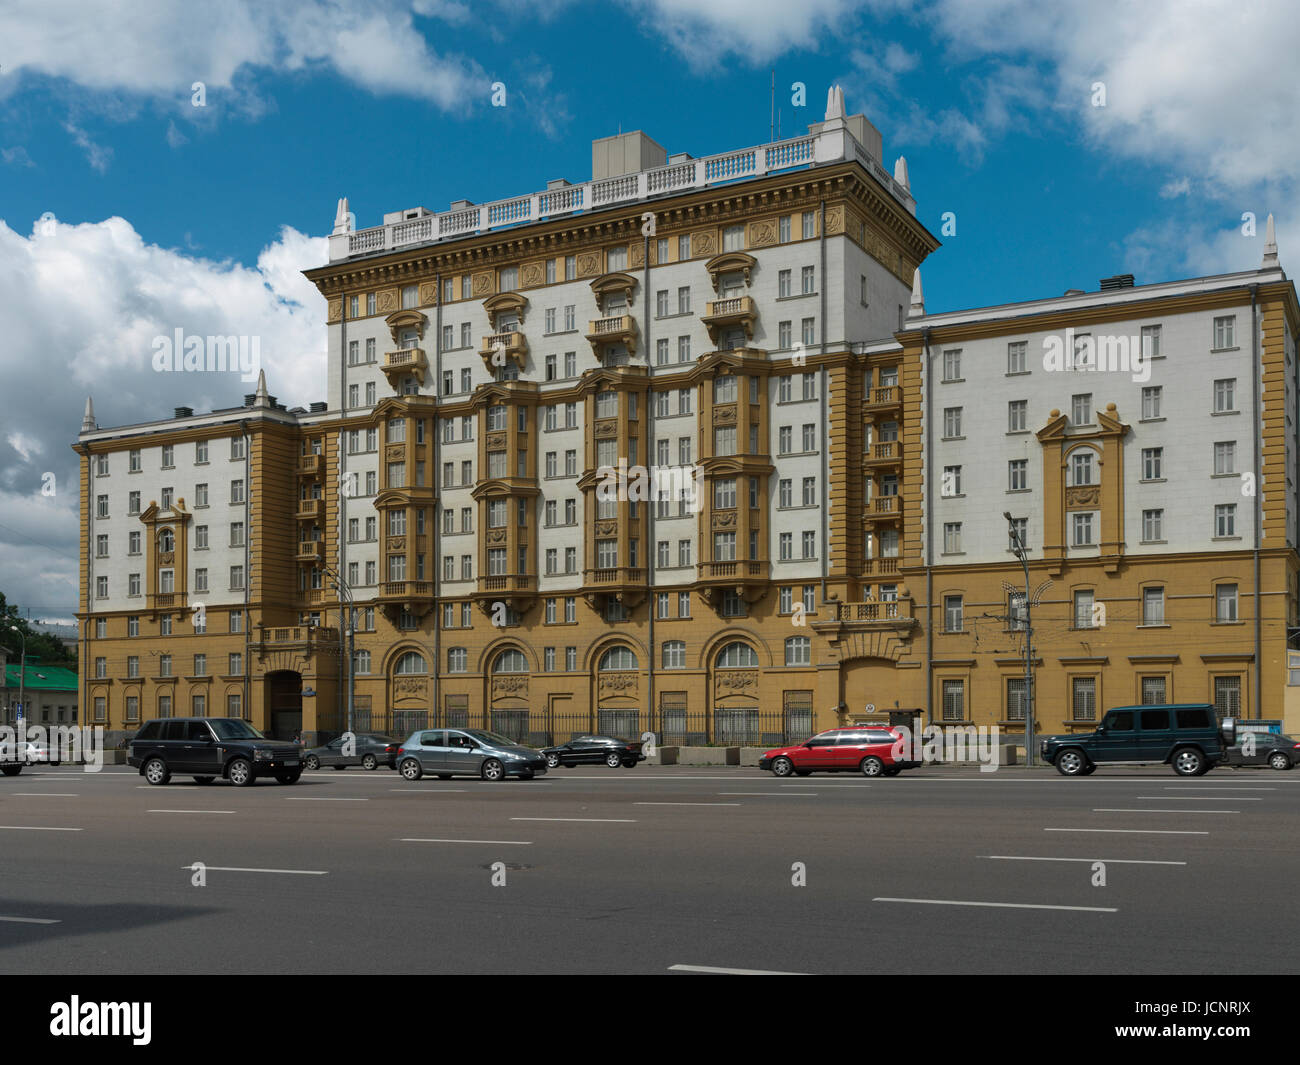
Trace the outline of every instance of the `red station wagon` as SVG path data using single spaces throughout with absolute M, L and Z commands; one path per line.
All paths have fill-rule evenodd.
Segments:
M 859 772 L 866 776 L 896 775 L 903 769 L 916 767 L 921 762 L 896 759 L 893 752 L 902 735 L 886 726 L 856 726 L 827 730 L 814 736 L 803 744 L 769 750 L 760 758 L 759 769 L 770 769 L 778 778 L 793 775 L 805 776 L 814 771 L 842 771 Z

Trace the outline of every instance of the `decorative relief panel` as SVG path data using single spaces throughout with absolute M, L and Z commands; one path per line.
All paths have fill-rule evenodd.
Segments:
M 490 272 L 483 272 L 473 275 L 473 293 L 476 298 L 482 298 L 492 293 L 493 289 L 493 274 Z
M 493 676 L 491 684 L 491 698 L 494 700 L 506 698 L 517 698 L 526 699 L 528 695 L 529 679 L 528 674 L 502 674 Z
M 644 242 L 632 242 L 629 247 L 628 263 L 630 267 L 641 267 L 645 265 L 645 247 Z
M 396 309 L 397 304 L 395 292 L 391 289 L 379 291 L 377 304 L 379 312 L 384 313 L 390 312 Z
M 503 450 L 507 448 L 506 434 L 503 432 L 495 432 L 487 436 L 486 441 L 486 448 L 489 450 Z
M 617 531 L 617 522 L 613 520 L 608 520 L 604 521 L 598 521 L 595 525 L 595 535 L 599 537 L 607 537 L 616 535 Z
M 691 234 L 691 249 L 693 257 L 704 256 L 713 256 L 716 252 L 716 240 L 712 231 Z
M 577 260 L 577 273 L 579 277 L 590 277 L 597 276 L 601 271 L 601 253 L 594 251 L 579 253 Z
M 426 282 L 420 285 L 419 293 L 419 297 L 421 305 L 434 305 L 437 301 L 437 288 L 435 282 Z
M 494 530 L 489 530 L 486 537 L 486 542 L 490 544 L 506 543 L 506 531 L 503 529 L 496 529 Z
M 524 264 L 520 274 L 522 287 L 534 287 L 543 284 L 544 278 L 544 266 L 542 260 L 528 262 Z
M 328 300 L 328 312 L 327 321 L 331 323 L 342 321 L 342 297 Z
M 735 528 L 737 517 L 734 511 L 718 512 L 713 515 L 712 526 L 715 529 L 722 529 Z
M 427 677 L 397 677 L 393 683 L 394 700 L 399 702 L 422 701 L 427 697 Z
M 844 232 L 844 210 L 842 206 L 834 206 L 827 210 L 825 216 L 825 234 L 829 236 L 842 233 Z
M 639 674 L 635 672 L 618 672 L 614 673 L 600 673 L 598 684 L 598 697 L 613 697 L 623 695 L 635 695 L 639 687 Z
M 406 549 L 406 542 L 405 537 L 393 537 L 388 540 L 388 549 L 390 553 L 404 553 Z
M 715 674 L 715 693 L 718 698 L 723 696 L 757 694 L 759 674 L 757 670 L 720 669 Z
M 606 419 L 595 422 L 594 436 L 599 437 L 613 437 L 617 435 L 617 419 Z
M 733 405 L 715 408 L 713 416 L 714 423 L 719 425 L 734 424 L 737 416 L 737 408 Z
M 385 457 L 387 461 L 402 461 L 405 454 L 405 444 L 398 443 L 386 446 Z
M 777 244 L 777 228 L 775 220 L 769 219 L 750 224 L 750 230 L 749 243 L 751 247 L 762 247 Z
M 1066 507 L 1073 508 L 1094 507 L 1100 504 L 1100 486 L 1080 486 L 1076 487 L 1067 487 L 1066 492 Z

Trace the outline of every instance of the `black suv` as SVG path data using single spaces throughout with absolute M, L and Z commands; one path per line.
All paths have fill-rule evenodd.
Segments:
M 1227 760 L 1227 749 L 1235 740 L 1235 721 L 1229 717 L 1220 721 L 1211 704 L 1165 704 L 1112 708 L 1094 732 L 1076 735 L 1044 737 L 1039 744 L 1042 758 L 1067 776 L 1092 774 L 1099 764 L 1170 764 L 1177 775 L 1196 776 Z
M 168 784 L 173 772 L 192 776 L 200 784 L 210 783 L 219 776 L 228 779 L 237 786 L 251 786 L 260 776 L 273 776 L 282 784 L 294 784 L 302 773 L 300 748 L 296 745 L 268 739 L 244 720 L 230 718 L 166 718 L 147 722 L 129 743 L 128 763 L 136 767 L 151 785 Z

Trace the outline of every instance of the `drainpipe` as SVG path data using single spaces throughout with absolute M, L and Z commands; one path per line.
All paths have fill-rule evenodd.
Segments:
M 926 667 L 927 685 L 925 706 L 927 725 L 933 724 L 933 530 L 934 523 L 933 504 L 933 477 L 928 466 L 923 472 L 925 487 L 924 523 L 925 527 L 926 595 Z M 925 397 L 925 435 L 923 463 L 933 464 L 933 433 L 931 363 L 930 330 L 927 326 L 923 331 L 923 385 Z
M 434 607 L 433 640 L 433 661 L 430 675 L 432 688 L 433 726 L 441 723 L 439 706 L 440 648 L 441 579 L 440 530 L 443 505 L 440 466 L 440 453 L 441 429 L 438 407 L 440 403 L 441 373 L 441 332 L 443 297 L 440 271 L 435 274 L 435 321 L 434 338 L 435 360 L 433 385 L 434 409 L 430 429 L 432 436 L 432 466 L 430 476 L 434 483 L 440 486 L 432 512 L 433 529 L 431 533 L 433 574 L 432 578 Z
M 82 693 L 80 711 L 77 717 L 77 725 L 93 724 L 89 717 L 90 637 L 94 599 L 93 595 L 94 581 L 94 554 L 89 547 L 94 541 L 94 512 L 91 508 L 93 468 L 90 459 L 90 449 L 88 444 L 83 444 L 80 450 L 86 461 L 87 474 L 85 480 L 83 506 L 87 515 L 88 535 L 85 545 L 87 564 L 85 590 L 86 616 L 83 620 L 83 648 L 81 670 Z M 26 706 L 23 711 L 26 718 Z
M 240 419 L 240 425 L 245 455 L 245 524 L 244 569 L 245 576 L 244 605 L 242 624 L 245 636 L 243 698 L 244 712 L 247 718 L 251 713 L 251 623 L 250 597 L 252 580 L 250 551 L 253 534 L 251 507 L 252 492 L 251 467 L 251 445 L 247 419 Z
M 646 560 L 648 596 L 648 636 L 647 727 L 655 720 L 654 697 L 656 660 L 655 623 L 657 600 L 655 589 L 655 569 L 657 561 L 656 527 L 655 523 L 658 499 L 657 478 L 651 475 L 652 499 L 647 504 L 647 541 Z M 646 358 L 648 387 L 646 395 L 647 453 L 656 446 L 655 427 L 655 390 L 653 385 L 651 356 L 652 346 L 650 307 L 650 237 L 647 233 L 644 238 L 643 293 L 643 348 Z M 646 454 L 648 467 L 657 472 L 657 466 L 650 465 L 650 455 Z
M 825 603 L 827 587 L 829 544 L 829 509 L 827 505 L 829 492 L 828 454 L 830 437 L 828 419 L 827 392 L 828 374 L 824 361 L 820 369 L 820 397 L 819 406 L 820 420 L 825 431 L 821 451 L 822 504 L 821 509 L 822 552 L 821 575 L 821 602 Z M 825 199 L 821 198 L 819 211 L 820 293 L 820 310 L 819 321 L 822 338 L 819 344 L 819 354 L 824 355 L 826 338 L 827 290 L 828 285 L 826 269 Z
M 1262 424 L 1260 402 L 1261 355 L 1259 350 L 1258 299 L 1258 284 L 1250 284 L 1249 289 L 1251 301 L 1252 380 L 1253 408 L 1257 426 L 1253 434 L 1253 468 L 1256 472 L 1255 492 L 1253 497 L 1254 541 L 1253 547 L 1254 609 L 1254 712 L 1252 716 L 1258 718 L 1262 715 L 1261 662 L 1262 647 L 1261 588 L 1262 493 L 1264 488 L 1262 473 L 1261 439 Z

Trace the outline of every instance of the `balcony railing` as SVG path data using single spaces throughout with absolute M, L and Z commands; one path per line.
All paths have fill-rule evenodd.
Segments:
M 898 463 L 901 458 L 901 447 L 899 441 L 887 441 L 870 445 L 865 457 L 865 462 L 869 464 L 884 463 Z
M 855 602 L 842 602 L 834 604 L 833 619 L 841 622 L 860 621 L 889 621 L 912 618 L 911 600 L 886 600 L 869 599 Z
M 300 541 L 298 545 L 297 554 L 298 561 L 319 561 L 323 556 L 323 545 L 321 541 Z
M 897 386 L 870 388 L 864 404 L 866 408 L 888 407 L 900 404 L 902 399 L 901 388 Z
M 396 599 L 407 600 L 433 597 L 433 581 L 396 581 L 394 582 L 382 582 L 379 586 L 379 597 L 383 599 Z
M 416 347 L 386 352 L 382 369 L 390 384 L 407 375 L 414 375 L 422 385 L 428 368 L 427 356 L 423 349 Z
M 633 584 L 644 583 L 646 579 L 646 569 L 639 567 L 611 567 L 585 570 L 585 576 L 587 584 Z
M 896 558 L 877 558 L 866 560 L 863 567 L 863 574 L 870 576 L 878 576 L 897 575 L 900 561 Z
M 295 514 L 296 519 L 301 520 L 307 520 L 318 519 L 321 514 L 322 503 L 320 499 L 309 499 L 305 500 L 299 500 Z
M 753 325 L 757 317 L 757 307 L 755 302 L 750 296 L 740 296 L 721 299 L 708 302 L 705 314 L 701 316 L 701 321 L 709 332 L 711 338 L 717 342 L 721 330 L 729 326 L 744 325 L 747 338 L 752 339 Z
M 297 468 L 299 475 L 310 476 L 320 475 L 321 467 L 321 456 L 313 453 L 312 455 L 300 456 Z
M 700 579 L 765 579 L 768 575 L 769 564 L 764 561 L 750 561 L 717 562 L 700 563 Z
M 553 188 L 478 205 L 460 206 L 444 212 L 424 214 L 364 230 L 334 234 L 329 239 L 330 261 L 456 238 L 637 201 L 793 169 L 839 162 L 857 161 L 904 209 L 915 215 L 915 200 L 846 128 L 830 128 L 799 137 L 653 168 L 627 175 Z
M 499 333 L 483 336 L 479 354 L 491 372 L 499 366 L 501 357 L 511 359 L 522 370 L 525 366 L 528 349 L 526 335 L 518 330 L 507 330 Z

